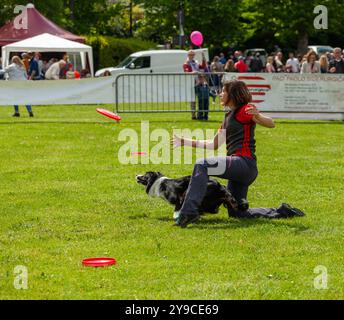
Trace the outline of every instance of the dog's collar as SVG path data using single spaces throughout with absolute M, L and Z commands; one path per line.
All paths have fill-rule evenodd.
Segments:
M 160 185 L 165 181 L 169 179 L 166 177 L 162 177 L 157 180 L 156 180 L 150 189 L 148 193 L 149 196 L 154 198 L 155 197 L 160 197 Z

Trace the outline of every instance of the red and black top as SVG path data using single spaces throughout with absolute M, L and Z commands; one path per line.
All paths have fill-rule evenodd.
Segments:
M 254 116 L 247 113 L 247 109 L 251 106 L 246 105 L 242 107 L 227 114 L 225 119 L 222 124 L 221 129 L 226 130 L 226 134 L 227 156 L 239 156 L 251 158 L 256 160 L 256 154 L 255 156 L 256 149 L 255 132 L 256 124 L 253 120 Z

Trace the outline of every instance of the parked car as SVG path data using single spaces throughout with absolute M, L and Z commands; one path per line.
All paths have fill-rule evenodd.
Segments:
M 260 56 L 261 61 L 262 59 L 263 66 L 265 66 L 267 62 L 267 59 L 268 55 L 266 50 L 262 48 L 252 48 L 254 49 L 249 49 L 244 52 L 245 57 L 249 57 L 253 55 L 255 53 L 259 52 Z
M 334 49 L 332 48 L 334 47 L 323 45 L 310 45 L 312 46 L 308 46 L 309 51 L 310 50 L 313 50 L 318 56 L 319 58 L 322 55 L 327 53 L 328 52 L 332 53 Z
M 150 51 L 143 51 L 132 54 L 128 57 L 116 67 L 112 67 L 101 69 L 96 72 L 96 77 L 101 77 L 107 70 L 114 76 L 125 73 L 183 73 L 183 65 L 187 58 L 187 51 L 183 50 L 152 50 Z M 195 50 L 197 60 L 201 62 L 202 58 L 202 53 L 204 53 L 208 62 L 209 60 L 209 54 L 208 49 L 199 49 Z

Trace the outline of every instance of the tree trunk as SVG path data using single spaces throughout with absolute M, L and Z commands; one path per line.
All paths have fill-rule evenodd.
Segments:
M 73 22 L 75 19 L 74 11 L 75 9 L 75 0 L 70 0 L 70 18 Z
M 130 0 L 129 5 L 130 15 L 129 13 L 130 17 L 130 29 L 129 31 L 130 37 L 133 37 L 133 2 L 134 1 Z
M 304 31 L 300 31 L 299 33 L 298 44 L 298 53 L 302 54 L 306 54 L 308 52 L 309 38 L 308 33 Z

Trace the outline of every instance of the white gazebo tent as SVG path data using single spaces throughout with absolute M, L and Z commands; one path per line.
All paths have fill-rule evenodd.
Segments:
M 3 68 L 9 65 L 10 52 L 57 52 L 80 53 L 81 59 L 82 68 L 86 70 L 87 62 L 87 55 L 88 59 L 90 68 L 90 72 L 93 78 L 94 74 L 93 53 L 92 47 L 76 42 L 64 39 L 60 37 L 55 36 L 48 33 L 43 33 L 43 34 L 30 38 L 2 47 L 2 54 Z

